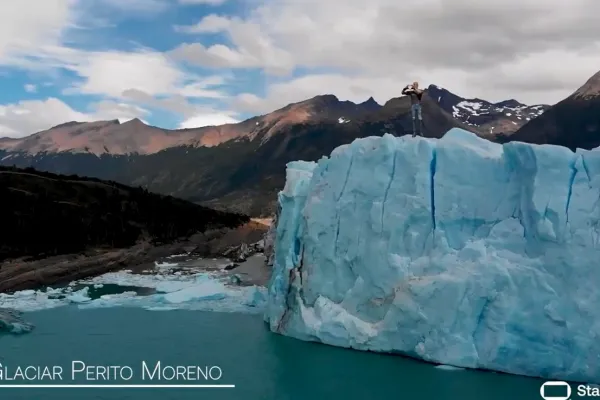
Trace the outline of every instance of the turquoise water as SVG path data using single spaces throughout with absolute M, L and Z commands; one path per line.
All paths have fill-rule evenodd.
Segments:
M 71 383 L 71 361 L 78 360 L 97 366 L 131 366 L 135 374 L 142 373 L 141 364 L 144 360 L 152 369 L 157 361 L 175 366 L 219 366 L 223 375 L 217 382 L 176 382 L 181 384 L 198 383 L 234 384 L 236 388 L 200 389 L 7 389 L 0 389 L 0 399 L 21 400 L 100 400 L 205 399 L 284 400 L 333 399 L 482 400 L 527 400 L 540 399 L 539 390 L 542 380 L 494 373 L 463 370 L 449 371 L 435 368 L 431 365 L 400 357 L 361 352 L 300 341 L 270 333 L 259 315 L 252 315 L 179 310 L 167 311 L 149 311 L 139 308 L 115 308 L 83 310 L 68 306 L 26 314 L 27 318 L 37 326 L 32 333 L 21 336 L 0 336 L 0 362 L 6 366 L 63 366 L 65 381 L 29 383 Z M 83 384 L 136 383 L 132 381 L 76 381 Z M 0 381 L 0 385 L 15 382 Z

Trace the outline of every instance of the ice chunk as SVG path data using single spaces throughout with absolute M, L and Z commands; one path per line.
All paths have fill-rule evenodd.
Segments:
M 220 300 L 227 297 L 227 289 L 223 283 L 212 279 L 207 279 L 195 283 L 194 285 L 163 295 L 162 298 L 169 303 L 183 303 L 192 300 Z
M 443 365 L 437 365 L 435 368 L 437 369 L 449 371 L 457 371 L 464 370 L 463 368 L 451 366 L 449 365 L 445 365 L 441 364 Z
M 567 380 L 600 382 L 600 201 L 600 151 L 579 151 L 575 154 L 564 147 L 518 143 L 494 144 L 461 129 L 452 129 L 440 140 L 385 135 L 360 139 L 334 150 L 331 156 L 317 163 L 289 162 L 285 189 L 279 194 L 280 216 L 277 227 L 273 273 L 269 286 L 265 318 L 272 330 L 298 338 L 365 350 L 402 353 L 440 364 Z
M 265 287 L 253 286 L 249 292 L 247 297 L 245 301 L 245 304 L 250 307 L 264 308 L 267 300 Z
M 155 260 L 155 266 L 158 268 L 171 268 L 176 267 L 180 264 L 176 263 L 164 262 L 156 262 Z
M 85 287 L 80 290 L 72 293 L 66 296 L 67 300 L 73 303 L 85 303 L 91 300 L 89 296 L 89 287 Z
M 26 290 L 20 291 L 10 294 L 4 293 L 0 293 L 0 308 L 7 308 L 22 312 L 35 311 L 57 307 L 61 306 L 65 304 L 64 295 L 66 293 L 70 293 L 70 288 L 58 289 L 48 288 L 44 290 Z
M 0 307 L 24 311 L 32 311 L 73 304 L 80 308 L 100 308 L 126 306 L 131 307 L 140 307 L 150 310 L 165 310 L 177 309 L 256 313 L 263 312 L 266 302 L 266 289 L 255 286 L 232 286 L 227 284 L 227 275 L 223 276 L 202 272 L 187 275 L 179 274 L 135 274 L 128 271 L 121 271 L 106 274 L 89 279 L 79 280 L 64 288 L 22 291 L 11 294 L 0 294 Z M 90 298 L 90 288 L 102 289 L 106 285 L 124 288 L 122 292 L 102 295 L 98 298 Z M 132 288 L 138 289 L 147 288 L 144 295 L 130 290 Z M 76 291 L 72 288 L 84 287 Z
M 176 258 L 184 257 L 189 255 L 191 253 L 189 253 L 185 252 L 187 253 L 173 254 L 166 257 L 167 259 Z M 156 265 L 156 262 L 155 263 Z
M 0 334 L 4 333 L 19 334 L 28 333 L 33 329 L 33 325 L 27 322 L 22 319 L 22 314 L 17 311 L 9 309 L 0 309 Z

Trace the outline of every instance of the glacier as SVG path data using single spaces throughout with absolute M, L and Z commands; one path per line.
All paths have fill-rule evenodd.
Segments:
M 338 148 L 317 163 L 300 161 L 288 163 L 285 188 L 278 195 L 280 210 L 276 231 L 274 262 L 264 317 L 272 331 L 296 338 L 355 349 L 400 354 L 438 364 L 573 381 L 600 383 L 600 151 L 570 150 L 559 146 L 518 143 L 496 144 L 456 127 L 439 139 L 385 136 L 359 139 Z

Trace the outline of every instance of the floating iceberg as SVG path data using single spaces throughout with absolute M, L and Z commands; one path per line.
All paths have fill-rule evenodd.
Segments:
M 118 307 L 140 307 L 149 310 L 169 310 L 178 309 L 229 312 L 262 313 L 266 302 L 266 288 L 258 286 L 233 286 L 227 283 L 227 276 L 201 272 L 188 275 L 166 274 L 135 274 L 129 271 L 120 271 L 105 274 L 93 278 L 76 281 L 63 288 L 49 288 L 38 290 L 26 290 L 10 294 L 0 293 L 0 308 L 7 308 L 20 312 L 35 311 L 62 306 L 75 305 L 79 308 L 84 309 Z M 92 295 L 91 288 L 101 289 L 109 286 L 124 289 L 115 293 Z M 0 331 L 12 329 L 5 321 L 9 321 L 0 311 Z M 149 289 L 145 295 L 129 289 Z
M 16 334 L 20 334 L 27 333 L 33 330 L 33 325 L 23 320 L 20 312 L 14 310 L 8 309 L 0 309 L 0 334 L 5 333 Z
M 557 146 L 518 143 L 494 144 L 460 129 L 452 129 L 441 140 L 390 136 L 364 138 L 336 149 L 331 156 L 316 163 L 294 162 L 288 164 L 286 185 L 278 197 L 281 208 L 277 229 L 274 270 L 269 287 L 265 318 L 271 330 L 300 339 L 359 349 L 403 354 L 440 364 L 583 382 L 600 383 L 600 151 L 573 151 Z

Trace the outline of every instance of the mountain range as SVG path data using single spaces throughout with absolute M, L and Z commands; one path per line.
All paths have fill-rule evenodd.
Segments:
M 87 153 L 96 155 L 109 154 L 115 155 L 132 154 L 153 154 L 165 149 L 179 146 L 212 147 L 233 139 L 246 137 L 252 140 L 259 136 L 266 140 L 291 125 L 329 120 L 344 120 L 345 116 L 356 117 L 382 108 L 371 98 L 362 104 L 355 104 L 349 101 L 340 101 L 333 95 L 324 95 L 302 102 L 289 105 L 269 114 L 249 119 L 239 123 L 190 129 L 170 130 L 147 125 L 138 118 L 121 124 L 118 120 L 87 122 L 68 122 L 20 139 L 0 138 L 0 149 L 12 152 L 31 154 L 49 154 L 66 152 L 75 153 Z
M 543 104 L 529 106 L 512 99 L 494 103 L 489 102 L 478 98 L 472 99 L 465 99 L 454 94 L 445 89 L 433 85 L 428 88 L 430 96 L 436 100 L 440 107 L 457 119 L 470 126 L 475 127 L 477 131 L 483 134 L 495 135 L 500 134 L 509 135 L 517 131 L 521 126 L 544 113 L 551 106 Z
M 332 95 L 321 95 L 236 124 L 179 130 L 170 130 L 149 126 L 137 119 L 122 124 L 117 121 L 69 122 L 20 139 L 0 138 L 0 164 L 34 168 L 55 173 L 83 175 L 111 180 L 182 198 L 202 204 L 257 216 L 270 215 L 274 210 L 276 195 L 285 182 L 285 163 L 294 160 L 316 160 L 329 153 L 337 146 L 348 143 L 357 138 L 388 133 L 400 136 L 411 132 L 410 101 L 407 97 L 394 98 L 381 105 L 372 98 L 360 104 L 341 100 Z M 600 145 L 598 94 L 600 90 L 597 75 L 568 98 L 554 106 L 542 105 L 528 106 L 513 100 L 494 103 L 479 99 L 467 99 L 434 85 L 428 86 L 423 97 L 424 136 L 438 138 L 453 127 L 460 127 L 493 141 L 503 142 L 517 140 L 534 143 L 550 143 L 587 148 Z M 584 128 L 576 135 L 571 135 L 572 128 Z
M 600 72 L 598 72 L 570 96 L 556 104 L 546 113 L 526 124 L 512 136 L 496 138 L 503 141 L 513 140 L 541 144 L 553 144 L 567 147 L 573 150 L 577 148 L 592 149 L 600 146 Z
M 11 152 L 31 154 L 76 153 L 87 153 L 96 155 L 153 154 L 168 148 L 181 146 L 212 147 L 231 140 L 245 137 L 253 140 L 259 136 L 264 141 L 294 125 L 333 122 L 345 124 L 385 109 L 378 119 L 393 118 L 392 111 L 406 111 L 401 99 L 392 99 L 382 107 L 372 97 L 359 105 L 349 101 L 341 101 L 332 95 L 322 95 L 297 103 L 292 104 L 268 114 L 252 118 L 239 123 L 190 129 L 170 130 L 147 125 L 137 118 L 121 124 L 118 120 L 89 122 L 67 122 L 20 139 L 0 138 L 0 149 Z M 545 105 L 527 106 L 513 100 L 497 103 L 492 103 L 478 99 L 465 99 L 432 84 L 426 91 L 426 100 L 431 112 L 435 113 L 432 101 L 445 113 L 445 120 L 450 117 L 476 133 L 513 133 L 529 119 L 540 114 L 549 107 Z M 433 137 L 440 136 L 435 123 L 428 131 Z

